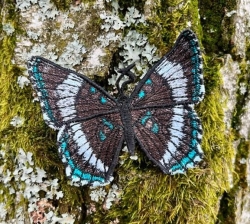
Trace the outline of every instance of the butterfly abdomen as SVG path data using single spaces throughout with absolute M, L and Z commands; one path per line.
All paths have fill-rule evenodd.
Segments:
M 124 129 L 124 135 L 127 146 L 129 151 L 131 155 L 134 155 L 135 145 L 135 138 L 132 123 L 132 117 L 131 113 L 130 104 L 128 98 L 124 96 L 123 98 L 118 100 L 118 101 L 120 105 L 120 113 L 122 122 Z

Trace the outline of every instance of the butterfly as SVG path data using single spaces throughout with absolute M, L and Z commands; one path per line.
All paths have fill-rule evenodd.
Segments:
M 167 174 L 185 173 L 187 168 L 193 168 L 204 156 L 201 148 L 202 130 L 201 124 L 193 106 L 201 101 L 205 92 L 202 71 L 202 59 L 197 36 L 190 30 L 184 30 L 178 38 L 173 48 L 156 63 L 144 76 L 136 86 L 130 96 L 126 96 L 125 89 L 129 83 L 135 82 L 135 75 L 130 71 L 134 64 L 120 70 L 121 75 L 116 82 L 119 97 L 115 98 L 94 82 L 87 77 L 69 69 L 64 68 L 42 57 L 34 56 L 28 62 L 28 73 L 33 87 L 36 92 L 40 102 L 44 119 L 48 126 L 59 131 L 57 139 L 59 152 L 63 162 L 66 166 L 66 175 L 76 182 L 82 184 L 88 184 L 95 183 L 104 184 L 111 180 L 115 168 L 118 162 L 120 152 L 125 141 L 130 155 L 135 155 L 136 142 L 151 161 Z M 120 85 L 123 76 L 130 78 Z

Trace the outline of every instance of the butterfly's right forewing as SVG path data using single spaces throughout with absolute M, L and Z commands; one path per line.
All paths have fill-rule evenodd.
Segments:
M 201 52 L 199 47 L 198 40 L 194 33 L 190 30 L 186 30 L 181 34 L 172 50 L 168 53 L 157 63 L 153 67 L 142 79 L 137 86 L 131 96 L 131 103 L 134 108 L 160 106 L 165 107 L 182 104 L 196 104 L 202 100 L 205 92 L 203 81 Z

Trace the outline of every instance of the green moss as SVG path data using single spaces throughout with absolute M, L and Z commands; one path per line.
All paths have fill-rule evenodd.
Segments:
M 154 166 L 142 152 L 138 151 L 139 157 L 138 161 L 132 161 L 126 153 L 122 154 L 120 158 L 124 160 L 124 165 L 119 165 L 116 170 L 114 183 L 117 183 L 122 191 L 121 199 L 108 210 L 103 209 L 102 204 L 96 203 L 96 212 L 86 217 L 86 206 L 90 206 L 89 188 L 78 188 L 70 186 L 67 182 L 61 161 L 57 154 L 56 139 L 56 133 L 47 127 L 43 122 L 39 105 L 32 103 L 32 92 L 30 88 L 20 89 L 15 81 L 22 71 L 11 63 L 15 46 L 16 36 L 2 38 L 0 45 L 1 52 L 0 59 L 1 72 L 0 83 L 0 91 L 1 97 L 0 112 L 1 121 L 0 126 L 0 142 L 9 145 L 9 162 L 8 167 L 13 167 L 13 159 L 18 148 L 22 148 L 33 152 L 36 165 L 45 169 L 50 176 L 60 180 L 61 187 L 65 195 L 62 200 L 57 201 L 57 211 L 61 213 L 69 212 L 76 215 L 77 219 L 76 223 L 88 222 L 93 223 L 109 223 L 117 218 L 123 223 L 169 223 L 211 224 L 215 222 L 218 208 L 218 201 L 223 192 L 228 189 L 227 172 L 232 169 L 231 165 L 233 155 L 232 142 L 233 138 L 230 134 L 226 137 L 220 91 L 221 79 L 219 72 L 220 66 L 218 60 L 214 60 L 213 56 L 204 57 L 204 71 L 206 90 L 206 95 L 203 101 L 196 108 L 202 123 L 204 133 L 202 143 L 202 148 L 205 154 L 203 161 L 198 168 L 189 170 L 187 175 L 179 175 L 171 176 L 163 174 L 159 169 Z M 190 1 L 179 8 L 175 7 L 182 1 L 155 1 L 155 7 L 147 27 L 139 26 L 135 28 L 148 36 L 150 42 L 158 47 L 160 54 L 165 53 L 173 44 L 180 31 L 186 28 L 187 21 L 191 21 L 192 27 L 199 37 L 203 37 L 203 43 L 210 56 L 214 50 L 218 55 L 219 48 L 216 41 L 219 37 L 221 31 L 217 31 L 214 41 L 211 34 L 207 37 L 199 22 L 198 11 L 198 1 Z M 17 114 L 25 119 L 24 125 L 19 128 L 15 128 L 10 125 L 10 120 Z M 98 14 L 93 13 L 95 22 L 90 22 L 89 29 L 94 28 L 93 35 L 99 35 L 99 28 L 100 22 Z M 7 195 L 7 204 L 14 213 L 15 200 L 14 195 Z M 215 26 L 221 25 L 222 17 L 217 17 L 211 20 Z M 68 7 L 70 3 L 66 1 L 56 1 L 59 7 Z M 213 13 L 203 5 L 203 15 Z M 13 24 L 17 24 L 18 19 L 15 15 L 11 20 Z M 2 184 L 0 187 L 4 193 L 8 190 Z M 87 41 L 88 36 L 86 34 L 80 37 Z M 79 205 L 83 209 L 80 215 L 78 209 Z M 78 24 L 84 20 L 79 16 Z M 136 6 L 141 9 L 139 1 Z M 25 207 L 26 200 L 21 201 Z M 124 8 L 132 5 L 124 4 Z M 205 24 L 206 31 L 209 24 Z M 2 194 L 0 200 L 4 200 Z M 109 190 L 110 186 L 105 189 Z
M 94 0 L 72 0 L 74 1 L 70 0 L 51 0 L 56 6 L 57 8 L 61 10 L 65 10 L 69 9 L 70 5 L 74 5 L 74 4 L 76 5 L 82 3 L 80 2 L 92 4 L 96 1 Z
M 215 0 L 211 1 L 199 1 L 200 13 L 201 19 L 200 19 L 203 30 L 203 44 L 206 50 L 206 54 L 217 53 L 215 54 L 230 53 L 233 46 L 231 40 L 232 34 L 234 29 L 233 26 L 233 17 L 226 17 L 225 15 L 226 13 L 236 9 L 236 0 L 222 0 L 218 1 Z
M 198 31 L 198 29 L 201 29 L 199 24 L 198 1 L 190 1 L 186 2 L 180 1 L 155 1 L 155 3 L 153 11 L 152 16 L 147 19 L 147 25 L 145 26 L 140 25 L 137 29 L 139 32 L 146 34 L 148 38 L 150 43 L 155 45 L 159 50 L 161 55 L 165 53 L 173 46 L 173 44 L 180 32 L 188 27 L 187 22 L 191 21 L 192 28 L 194 31 Z M 199 32 L 196 33 L 199 35 Z

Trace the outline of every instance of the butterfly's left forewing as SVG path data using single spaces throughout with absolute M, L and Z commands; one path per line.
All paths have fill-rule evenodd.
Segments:
M 75 72 L 57 65 L 50 61 L 40 57 L 32 57 L 28 64 L 28 70 L 31 82 L 33 87 L 36 91 L 41 105 L 44 119 L 47 124 L 51 127 L 59 130 L 58 137 L 59 151 L 66 166 L 67 175 L 75 181 L 88 183 L 95 182 L 103 183 L 109 180 L 113 172 L 118 159 L 118 154 L 122 146 L 123 138 L 123 130 L 119 111 L 117 105 L 116 100 L 112 97 L 104 90 L 86 77 Z
M 36 91 L 40 102 L 45 122 L 52 128 L 56 129 L 60 129 L 64 123 L 71 122 L 79 118 L 84 119 L 88 119 L 95 116 L 108 113 L 113 111 L 117 111 L 117 105 L 115 99 L 112 97 L 104 90 L 85 76 L 79 74 L 71 70 L 62 67 L 52 62 L 41 57 L 33 57 L 28 62 L 28 70 L 30 79 L 33 87 Z

